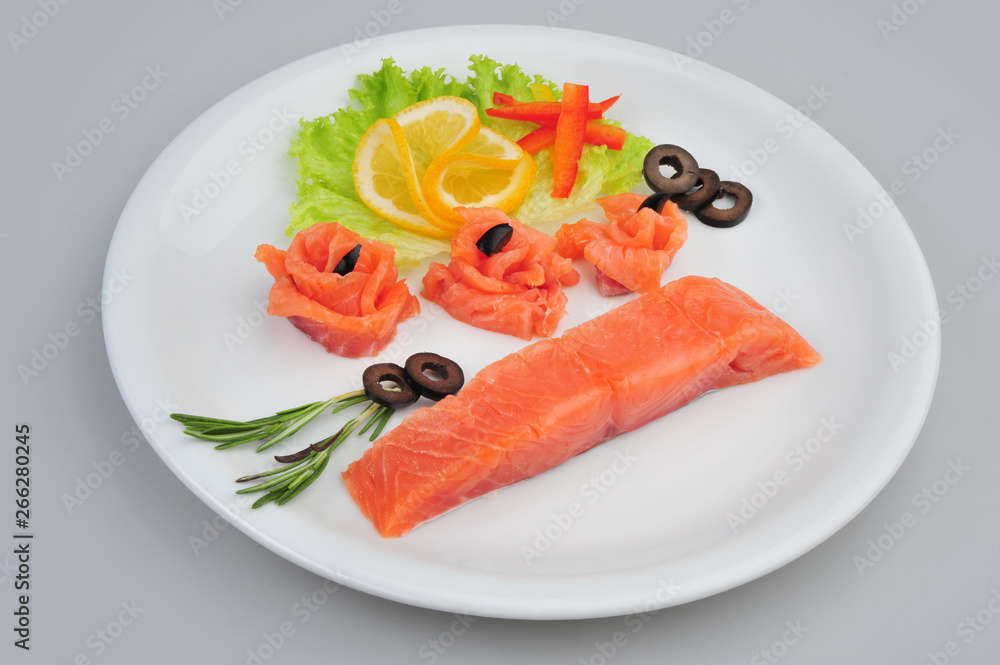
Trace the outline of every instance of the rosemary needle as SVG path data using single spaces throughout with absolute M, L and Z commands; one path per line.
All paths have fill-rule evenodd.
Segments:
M 360 434 L 376 421 L 380 424 L 371 437 L 371 441 L 375 439 L 393 409 L 371 402 L 360 415 L 350 420 L 335 434 L 309 446 L 301 452 L 285 456 L 276 456 L 277 461 L 289 461 L 283 466 L 271 470 L 237 479 L 238 483 L 267 478 L 263 482 L 248 488 L 237 490 L 238 494 L 256 493 L 268 490 L 266 494 L 253 503 L 254 509 L 273 501 L 278 505 L 283 505 L 303 491 L 322 474 L 332 453 L 362 422 L 367 422 Z
M 329 400 L 313 402 L 275 413 L 274 415 L 243 422 L 188 414 L 174 413 L 170 417 L 185 426 L 184 433 L 192 437 L 216 443 L 216 449 L 225 449 L 257 441 L 263 442 L 257 448 L 258 452 L 265 450 L 293 435 L 327 409 L 333 407 L 333 413 L 368 400 L 363 390 L 349 392 Z

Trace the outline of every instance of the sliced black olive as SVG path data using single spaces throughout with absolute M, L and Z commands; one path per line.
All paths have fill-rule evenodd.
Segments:
M 662 213 L 663 206 L 666 201 L 670 200 L 671 194 L 664 192 L 655 192 L 646 198 L 640 205 L 638 209 L 649 208 L 658 213 Z
M 506 223 L 502 223 L 494 226 L 485 232 L 476 243 L 477 248 L 487 257 L 491 257 L 494 254 L 502 250 L 510 240 L 513 234 L 513 229 L 511 225 Z
M 694 157 L 684 149 L 678 146 L 670 144 L 663 144 L 655 147 L 648 152 L 644 160 L 643 175 L 646 183 L 652 190 L 672 194 L 682 194 L 693 188 L 697 180 L 699 167 Z M 664 176 L 660 171 L 661 165 L 668 165 L 674 168 L 676 173 L 669 178 Z
M 365 369 L 362 378 L 364 390 L 368 398 L 377 404 L 394 408 L 405 406 L 416 402 L 420 395 L 408 379 L 408 375 L 405 369 L 392 363 L 381 363 L 372 365 Z M 396 389 L 388 389 L 382 386 L 381 381 L 390 381 L 396 384 Z
M 688 193 L 673 195 L 671 199 L 683 210 L 694 211 L 710 203 L 717 197 L 720 186 L 720 179 L 715 171 L 705 168 L 700 168 L 695 186 L 702 185 L 695 191 Z
M 338 263 L 334 269 L 335 273 L 343 276 L 353 271 L 359 258 L 362 245 L 358 243 L 354 248 L 349 251 Z
M 749 189 L 740 183 L 731 181 L 721 181 L 717 200 L 727 195 L 735 197 L 735 203 L 731 208 L 719 209 L 712 203 L 694 211 L 695 216 L 702 222 L 710 226 L 718 228 L 727 228 L 735 226 L 745 219 L 750 209 L 752 202 L 752 194 Z
M 435 401 L 442 400 L 445 396 L 456 394 L 464 384 L 464 374 L 460 366 L 452 360 L 436 354 L 424 352 L 411 355 L 405 363 L 405 370 L 410 380 L 417 388 L 422 396 Z M 428 375 L 428 371 L 434 372 L 440 379 Z

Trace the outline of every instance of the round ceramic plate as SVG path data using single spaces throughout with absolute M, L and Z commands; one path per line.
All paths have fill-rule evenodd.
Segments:
M 107 258 L 105 285 L 121 292 L 103 315 L 108 355 L 123 399 L 155 450 L 190 490 L 256 541 L 309 570 L 363 591 L 410 604 L 456 612 L 510 618 L 574 618 L 629 614 L 700 599 L 764 575 L 810 550 L 852 519 L 886 484 L 913 445 L 932 398 L 939 358 L 934 289 L 912 232 L 876 181 L 844 147 L 783 102 L 736 77 L 662 49 L 609 36 L 537 27 L 473 26 L 411 31 L 317 54 L 274 71 L 226 97 L 185 129 L 149 168 L 122 213 Z M 252 497 L 236 496 L 234 478 L 274 465 L 249 446 L 223 451 L 183 435 L 167 410 L 245 420 L 354 389 L 365 366 L 376 361 L 401 361 L 414 351 L 439 351 L 460 362 L 468 375 L 524 345 L 523 341 L 459 324 L 425 300 L 423 314 L 400 325 L 396 341 L 376 359 L 348 360 L 327 353 L 283 319 L 262 314 L 272 280 L 252 255 L 260 242 L 287 248 L 284 230 L 295 193 L 296 166 L 286 152 L 302 118 L 316 118 L 345 105 L 358 74 L 374 72 L 390 55 L 405 71 L 428 65 L 465 79 L 469 55 L 481 53 L 557 82 L 587 83 L 594 99 L 622 94 L 609 116 L 657 143 L 681 144 L 725 179 L 742 179 L 756 195 L 748 221 L 732 229 L 712 229 L 690 218 L 690 238 L 664 276 L 665 282 L 691 273 L 722 278 L 742 289 L 790 323 L 825 356 L 819 366 L 715 392 L 630 434 L 618 437 L 544 474 L 469 503 L 397 539 L 382 539 L 348 496 L 339 473 L 371 444 L 357 436 L 337 450 L 323 478 L 287 506 L 249 510 Z M 620 303 L 598 296 L 589 267 L 580 264 L 583 280 L 568 291 L 569 308 L 560 332 Z M 275 453 L 292 450 L 338 429 L 344 416 L 324 416 Z M 417 293 L 422 271 L 403 271 Z

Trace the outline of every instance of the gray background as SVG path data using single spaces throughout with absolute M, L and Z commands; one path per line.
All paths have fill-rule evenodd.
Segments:
M 947 321 L 942 328 L 943 355 L 936 397 L 912 453 L 886 489 L 851 523 L 816 549 L 769 576 L 711 598 L 660 612 L 640 623 L 623 617 L 581 621 L 534 622 L 482 619 L 458 623 L 453 615 L 408 607 L 331 585 L 282 559 L 220 521 L 185 488 L 135 434 L 108 367 L 99 319 L 87 299 L 99 297 L 105 255 L 118 215 L 146 168 L 171 139 L 204 110 L 235 89 L 285 63 L 357 38 L 357 33 L 388 1 L 346 3 L 185 0 L 169 2 L 18 0 L 4 2 L 0 13 L 3 96 L 0 253 L 3 289 L 0 486 L 0 540 L 12 543 L 14 423 L 31 423 L 33 450 L 32 652 L 13 648 L 12 545 L 0 548 L 0 661 L 34 663 L 246 663 L 254 651 L 267 663 L 725 663 L 986 663 L 1000 660 L 1000 587 L 1000 491 L 995 378 L 1000 372 L 995 346 L 1000 280 L 986 281 L 971 298 L 955 295 L 1000 248 L 994 205 L 998 54 L 994 31 L 1000 12 L 993 3 L 943 0 L 813 3 L 772 0 L 612 4 L 606 0 L 437 4 L 407 0 L 382 33 L 450 24 L 528 23 L 603 32 L 695 55 L 798 106 L 820 84 L 834 94 L 813 118 L 857 156 L 885 187 L 901 179 L 908 189 L 897 201 L 925 253 Z M 117 126 L 76 169 L 59 183 L 50 164 L 109 114 Z M 147 66 L 160 67 L 165 79 L 124 119 L 108 111 L 115 99 L 141 81 Z M 907 511 L 917 515 L 916 523 L 862 575 L 855 561 Z M 80 329 L 38 375 L 23 381 L 16 370 L 71 322 Z M 913 497 L 944 478 L 950 462 L 969 469 L 922 513 Z M 62 497 L 109 460 L 118 463 L 82 503 L 67 508 Z M 940 129 L 959 136 L 926 170 L 913 171 L 911 158 L 931 148 Z M 726 8 L 737 17 L 698 53 L 690 45 Z M 24 26 L 44 5 L 53 14 L 35 34 Z M 215 538 L 195 555 L 189 539 Z M 792 644 L 766 656 L 762 651 L 785 638 Z M 23 31 L 31 38 L 14 45 L 9 34 Z

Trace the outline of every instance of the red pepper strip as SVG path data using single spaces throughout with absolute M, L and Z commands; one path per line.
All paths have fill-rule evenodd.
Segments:
M 588 120 L 586 124 L 585 133 L 585 142 L 592 145 L 607 145 L 610 149 L 617 150 L 621 150 L 628 133 L 622 128 L 595 120 Z
M 567 83 L 564 87 L 561 108 L 556 127 L 556 135 L 553 147 L 553 169 L 554 181 L 552 198 L 569 198 L 578 173 L 578 164 L 583 149 L 589 103 L 589 86 Z
M 565 90 L 563 102 L 514 102 L 507 106 L 488 108 L 485 113 L 492 117 L 506 119 L 528 121 L 541 125 L 545 121 L 557 121 L 565 101 Z M 617 100 L 621 96 L 617 96 L 597 103 L 589 103 L 586 112 L 586 118 L 591 119 L 599 119 Z
M 620 94 L 613 97 L 609 98 L 597 103 L 597 105 L 601 110 L 602 115 L 615 104 L 621 95 Z
M 584 139 L 587 144 L 596 145 L 605 145 L 614 150 L 621 150 L 628 133 L 622 128 L 595 120 L 587 120 Z M 555 128 L 556 123 L 552 122 L 542 126 L 523 137 L 517 142 L 527 153 L 534 154 L 554 143 L 556 133 Z
M 614 150 L 621 150 L 629 134 L 624 129 L 596 120 L 588 120 L 586 132 L 584 133 L 583 140 L 591 145 L 605 145 Z M 517 144 L 532 154 L 552 144 L 551 140 L 543 144 L 543 137 L 547 136 L 547 132 L 540 131 L 546 129 L 554 130 L 557 123 L 545 121 L 539 128 L 522 138 Z M 535 146 L 539 146 L 536 151 L 529 150 L 527 146 Z M 525 141 L 528 145 L 520 142 Z
M 516 142 L 524 150 L 530 154 L 534 154 L 547 147 L 555 141 L 556 131 L 555 127 L 540 127 L 526 135 Z
M 512 95 L 502 93 L 494 91 L 493 96 L 493 104 L 500 106 L 506 106 L 518 103 Z

